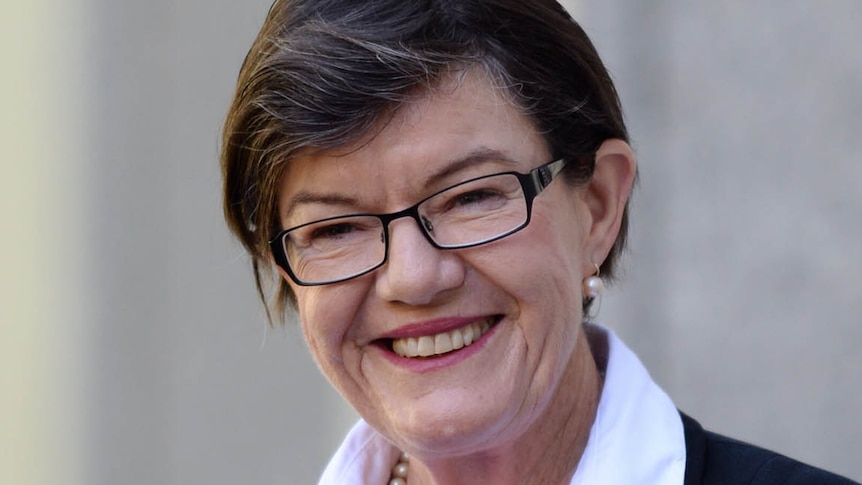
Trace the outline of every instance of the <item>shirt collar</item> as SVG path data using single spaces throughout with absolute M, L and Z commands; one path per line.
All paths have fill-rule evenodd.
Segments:
M 604 385 L 595 421 L 592 426 L 588 443 L 572 481 L 572 485 L 601 484 L 682 484 L 685 470 L 685 441 L 682 423 L 677 409 L 666 393 L 653 382 L 647 371 L 636 356 L 611 330 L 592 324 L 590 330 L 595 339 L 605 339 L 608 354 Z

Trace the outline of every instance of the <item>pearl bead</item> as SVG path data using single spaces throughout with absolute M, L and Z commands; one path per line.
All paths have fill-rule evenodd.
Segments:
M 591 298 L 595 298 L 599 296 L 602 292 L 604 288 L 603 280 L 599 277 L 595 276 L 591 276 L 584 281 L 584 293 L 587 297 Z
M 409 456 L 406 452 L 402 452 L 397 463 L 393 466 L 388 484 L 391 485 L 407 485 L 407 479 L 409 464 Z
M 392 472 L 392 476 L 395 478 L 406 478 L 408 471 L 408 463 L 399 462 L 393 467 Z

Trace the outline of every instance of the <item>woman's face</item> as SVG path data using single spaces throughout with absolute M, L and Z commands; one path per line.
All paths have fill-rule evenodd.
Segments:
M 301 327 L 314 358 L 327 378 L 369 423 L 408 451 L 431 453 L 467 453 L 502 440 L 513 440 L 545 411 L 575 353 L 575 344 L 581 333 L 581 281 L 592 273 L 590 214 L 583 190 L 574 189 L 560 177 L 534 200 L 531 223 L 525 229 L 499 241 L 470 249 L 438 250 L 430 245 L 413 219 L 405 217 L 391 222 L 389 258 L 382 267 L 361 277 L 327 286 L 303 287 L 290 283 L 297 297 Z M 545 143 L 530 121 L 499 94 L 483 76 L 471 72 L 456 86 L 454 82 L 402 108 L 369 142 L 347 149 L 307 155 L 292 161 L 285 175 L 278 202 L 284 228 L 339 214 L 396 212 L 442 189 L 472 177 L 510 170 L 525 172 L 552 160 Z M 475 335 L 471 345 L 430 357 L 403 357 L 393 351 L 393 346 L 409 345 L 408 340 L 454 332 Z

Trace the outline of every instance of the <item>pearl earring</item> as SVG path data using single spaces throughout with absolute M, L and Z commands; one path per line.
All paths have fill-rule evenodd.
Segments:
M 596 271 L 594 275 L 587 278 L 583 281 L 583 293 L 587 298 L 594 299 L 601 295 L 604 289 L 604 283 L 600 276 L 600 270 L 598 265 L 594 263 Z

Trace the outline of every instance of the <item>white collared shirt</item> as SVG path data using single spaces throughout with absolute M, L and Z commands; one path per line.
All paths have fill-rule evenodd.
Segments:
M 665 392 L 655 384 L 637 357 L 611 330 L 601 327 L 594 328 L 608 340 L 608 361 L 602 394 L 588 442 L 570 485 L 602 484 L 682 485 L 684 478 L 686 452 L 683 426 L 677 409 Z M 392 466 L 401 452 L 361 419 L 354 425 L 326 468 L 320 480 L 319 485 L 356 485 L 388 483 Z

